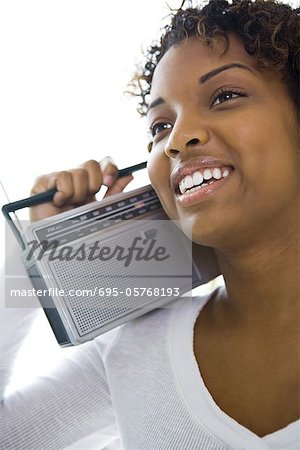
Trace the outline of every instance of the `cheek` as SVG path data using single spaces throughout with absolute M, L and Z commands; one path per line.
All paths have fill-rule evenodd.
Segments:
M 152 185 L 158 194 L 159 194 L 160 188 L 164 182 L 167 176 L 167 169 L 168 169 L 165 162 L 163 161 L 162 157 L 161 152 L 160 152 L 153 150 L 152 151 L 149 155 L 148 161 L 147 164 L 148 174 Z
M 286 192 L 299 186 L 299 158 L 300 154 L 299 145 L 299 139 L 295 138 L 299 130 L 289 122 L 284 117 L 270 114 L 264 121 L 262 126 L 258 127 L 255 135 L 251 137 L 249 132 L 245 134 L 246 142 L 250 143 L 249 153 L 246 160 L 249 171 L 260 187 L 263 191 L 268 192 L 270 196 L 274 197 L 278 196 L 278 200 Z
M 254 227 L 259 223 L 267 222 L 286 215 L 299 201 L 300 168 L 299 129 L 292 116 L 284 117 L 274 106 L 272 115 L 271 108 L 262 115 L 249 116 L 243 125 L 235 126 L 236 131 L 232 133 L 229 148 L 235 149 L 235 153 L 238 159 L 239 194 L 233 198 L 233 202 L 228 208 L 235 212 L 231 215 L 240 214 L 241 222 L 245 227 L 250 224 Z
M 299 180 L 299 159 L 300 155 L 299 142 L 299 129 L 292 114 L 283 114 L 274 107 L 272 115 L 272 108 L 262 111 L 252 111 L 246 115 L 244 114 L 242 119 L 237 117 L 235 121 L 232 130 L 222 130 L 222 142 L 226 142 L 228 148 L 233 150 L 233 157 L 237 164 L 238 171 L 245 190 L 244 194 L 252 192 L 255 193 L 274 190 L 274 193 L 280 189 L 283 180 L 293 180 L 297 184 Z
M 165 211 L 171 219 L 177 219 L 177 214 L 175 204 L 175 194 L 171 188 L 170 181 L 170 174 L 172 169 L 170 163 L 169 158 L 162 152 L 156 150 L 152 152 L 151 151 L 148 161 L 147 165 L 149 177 L 152 185 L 158 196 L 162 204 Z

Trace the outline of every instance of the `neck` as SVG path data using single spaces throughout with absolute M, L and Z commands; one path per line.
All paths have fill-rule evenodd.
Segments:
M 251 328 L 264 327 L 268 324 L 272 324 L 272 328 L 283 329 L 295 330 L 295 327 L 299 327 L 300 316 L 299 312 L 300 300 L 300 284 L 299 280 L 300 268 L 299 227 L 300 221 L 297 216 L 297 220 L 292 222 L 286 221 L 284 232 L 280 232 L 274 223 L 267 232 L 259 234 L 260 238 L 243 248 L 222 250 L 216 251 L 220 268 L 225 280 L 226 288 L 225 301 L 221 303 L 226 318 L 231 324 L 242 325 Z

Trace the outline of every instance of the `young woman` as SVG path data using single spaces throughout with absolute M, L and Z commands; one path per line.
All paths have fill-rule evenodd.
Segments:
M 173 308 L 154 311 L 82 346 L 48 377 L 2 401 L 1 449 L 21 449 L 101 448 L 102 443 L 119 435 L 121 448 L 133 450 L 160 449 L 295 449 L 300 447 L 299 333 L 300 329 L 299 242 L 300 209 L 299 94 L 299 10 L 273 1 L 236 0 L 232 2 L 211 0 L 203 9 L 183 7 L 175 13 L 159 44 L 150 47 L 147 63 L 136 79 L 141 100 L 140 111 L 147 116 L 152 136 L 148 166 L 151 181 L 168 215 L 181 221 L 183 230 L 196 242 L 214 248 L 226 286 L 207 296 L 193 299 L 193 303 L 182 310 L 180 301 L 174 302 Z M 110 163 L 102 170 L 96 162 L 90 161 L 79 169 L 47 175 L 37 180 L 32 193 L 40 192 L 56 185 L 58 189 L 53 204 L 36 207 L 31 214 L 35 220 L 90 201 L 103 183 L 109 186 L 109 193 L 120 191 L 130 179 L 116 180 L 116 168 Z M 11 342 L 8 338 L 4 348 L 10 354 Z

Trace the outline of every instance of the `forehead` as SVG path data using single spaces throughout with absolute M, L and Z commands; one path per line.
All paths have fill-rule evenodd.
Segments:
M 159 62 L 154 72 L 150 96 L 152 100 L 161 94 L 161 90 L 165 91 L 166 89 L 171 87 L 173 83 L 179 84 L 186 83 L 189 79 L 191 82 L 221 65 L 233 63 L 242 63 L 255 70 L 256 68 L 253 58 L 246 52 L 243 46 L 235 36 L 229 35 L 229 45 L 227 50 L 224 54 L 224 40 L 217 43 L 214 47 L 210 47 L 204 44 L 196 37 L 191 37 L 177 45 L 171 47 Z

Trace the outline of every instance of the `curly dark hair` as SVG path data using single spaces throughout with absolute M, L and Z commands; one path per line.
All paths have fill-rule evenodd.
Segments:
M 228 50 L 228 33 L 234 33 L 243 44 L 246 51 L 254 58 L 255 62 L 260 69 L 276 70 L 282 73 L 282 79 L 287 85 L 289 93 L 299 112 L 299 77 L 300 55 L 300 25 L 299 21 L 300 7 L 294 8 L 287 4 L 279 3 L 275 0 L 232 0 L 232 4 L 225 0 L 211 0 L 203 7 L 192 7 L 192 1 L 184 0 L 178 10 L 172 12 L 170 23 L 163 28 L 160 41 L 152 44 L 147 50 L 145 56 L 146 60 L 136 73 L 131 84 L 132 89 L 131 93 L 139 98 L 138 111 L 142 116 L 146 114 L 148 106 L 147 99 L 149 95 L 154 71 L 158 63 L 170 47 L 179 43 L 190 36 L 197 36 L 202 42 L 212 47 L 219 38 L 224 39 L 224 53 Z

